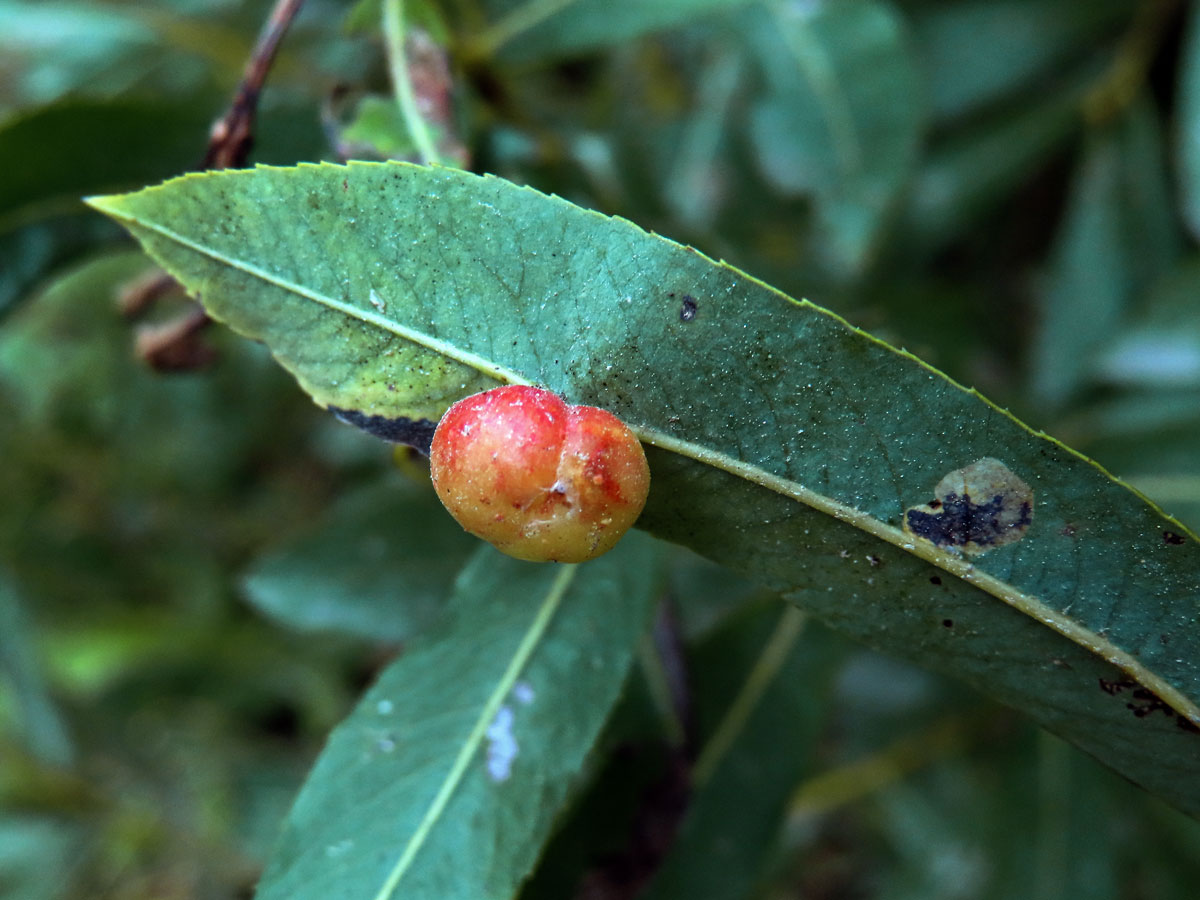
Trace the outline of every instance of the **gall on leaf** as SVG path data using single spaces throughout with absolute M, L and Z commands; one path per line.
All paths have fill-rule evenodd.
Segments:
M 465 530 L 489 542 L 508 555 L 530 561 L 583 562 L 597 557 L 611 549 L 634 523 L 645 505 L 650 483 L 649 467 L 637 436 L 618 418 L 603 409 L 568 404 L 549 390 L 515 385 L 496 388 L 460 400 L 444 414 L 433 436 L 430 460 L 433 485 L 443 504 Z

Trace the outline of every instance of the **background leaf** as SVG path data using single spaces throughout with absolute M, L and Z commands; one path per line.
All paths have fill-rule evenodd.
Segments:
M 928 89 L 931 112 L 941 120 L 978 112 L 979 108 L 998 101 L 1015 90 L 1028 87 L 1059 64 L 1093 52 L 1098 38 L 1129 15 L 1129 5 L 1121 0 L 1100 0 L 1085 4 L 1062 0 L 968 0 L 964 2 L 927 4 L 914 12 L 914 39 L 922 46 L 922 67 Z
M 489 51 L 499 50 L 503 59 L 515 61 L 559 57 L 631 40 L 653 31 L 690 23 L 716 11 L 747 4 L 750 0 L 660 0 L 654 3 L 645 3 L 638 0 L 488 0 L 487 7 L 492 24 L 477 40 Z
M 1101 347 L 1119 332 L 1136 297 L 1171 268 L 1181 250 L 1178 232 L 1167 203 L 1166 173 L 1161 169 L 1162 147 L 1155 114 L 1145 103 L 1134 105 L 1121 120 L 1091 136 L 1083 156 L 1045 290 L 1039 334 L 1032 353 L 1032 391 L 1045 405 L 1056 409 L 1089 378 Z
M 1181 183 L 1181 201 L 1183 217 L 1194 239 L 1200 239 L 1200 15 L 1193 7 L 1189 12 L 1188 24 L 1182 50 L 1183 58 L 1180 74 L 1180 121 L 1177 133 L 1177 152 Z
M 760 167 L 769 181 L 784 192 L 814 195 L 834 267 L 844 274 L 860 271 L 870 259 L 882 228 L 912 170 L 923 119 L 917 73 L 905 49 L 902 22 L 888 5 L 868 0 L 810 6 L 777 3 L 766 4 L 748 19 L 759 34 L 758 45 L 766 52 L 761 60 L 769 90 L 751 112 L 750 133 Z
M 33 632 L 15 586 L 7 572 L 0 568 L 0 674 L 14 697 L 18 715 L 16 731 L 22 735 L 30 752 L 47 763 L 65 766 L 72 761 L 73 749 L 63 720 L 49 693 L 40 661 L 36 657 L 31 637 Z
M 473 898 L 513 896 L 530 870 L 625 679 L 654 597 L 654 544 L 644 537 L 632 536 L 606 557 L 585 567 L 534 565 L 510 559 L 483 547 L 461 576 L 455 589 L 453 621 L 393 663 L 334 734 L 290 814 L 283 835 L 257 893 L 258 898 L 325 898 L 333 896 Z
M 1095 73 L 1095 66 L 1088 65 L 1038 95 L 1012 109 L 1003 108 L 941 138 L 924 157 L 897 229 L 900 258 L 915 250 L 926 254 L 960 238 L 996 207 L 1019 184 L 1030 178 L 1072 133 L 1077 123 L 1079 107 Z
M 188 168 L 198 162 L 197 142 L 206 131 L 211 112 L 195 102 L 180 104 L 71 100 L 9 118 L 0 125 L 0 170 L 21 172 L 23 177 L 0 182 L 0 316 L 51 271 L 118 236 L 89 217 L 78 200 L 82 193 L 129 187 Z
M 780 833 L 788 800 L 801 777 L 812 769 L 816 738 L 828 712 L 829 683 L 840 648 L 820 626 L 807 623 L 801 611 L 773 603 L 744 610 L 702 646 L 692 663 L 697 693 L 707 702 L 697 713 L 707 740 L 694 772 L 694 794 L 673 846 L 644 896 L 648 900 L 667 898 L 728 898 L 752 896 L 765 874 Z M 732 659 L 745 660 L 746 679 L 732 691 L 722 681 Z M 718 684 L 704 684 L 706 677 Z
M 264 613 L 296 628 L 339 631 L 376 641 L 402 641 L 414 636 L 439 618 L 455 576 L 478 543 L 447 515 L 431 490 L 393 475 L 340 498 L 324 519 L 307 532 L 289 540 L 260 557 L 243 581 L 249 600 Z

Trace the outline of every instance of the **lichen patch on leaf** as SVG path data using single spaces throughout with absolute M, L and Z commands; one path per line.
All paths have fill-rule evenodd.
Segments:
M 940 547 L 949 547 L 974 555 L 1020 540 L 1032 522 L 1033 510 L 1033 490 L 997 458 L 985 457 L 944 476 L 934 489 L 935 499 L 925 504 L 907 509 L 904 518 L 904 530 L 912 536 L 929 541 Z
M 512 766 L 519 752 L 519 747 L 513 732 L 514 713 L 510 706 L 504 705 L 499 708 L 495 717 L 488 727 L 486 733 L 488 744 L 486 754 L 486 765 L 490 779 L 498 783 L 507 780 L 512 773 Z

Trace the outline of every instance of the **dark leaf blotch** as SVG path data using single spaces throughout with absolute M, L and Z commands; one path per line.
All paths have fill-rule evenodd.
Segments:
M 330 406 L 328 409 L 341 421 L 359 428 L 374 436 L 393 443 L 406 445 L 415 449 L 425 456 L 429 455 L 433 436 L 437 423 L 426 419 L 415 420 L 403 417 L 390 418 L 379 415 L 366 415 L 355 410 L 349 410 Z
M 936 512 L 926 512 L 920 509 L 907 510 L 907 525 L 910 532 L 939 546 L 963 547 L 969 544 L 984 546 L 995 544 L 1010 531 L 1027 527 L 1032 520 L 1032 505 L 1023 502 L 1015 522 L 1004 521 L 1005 498 L 998 495 L 983 503 L 975 503 L 969 495 L 960 496 L 952 493 L 947 495 Z

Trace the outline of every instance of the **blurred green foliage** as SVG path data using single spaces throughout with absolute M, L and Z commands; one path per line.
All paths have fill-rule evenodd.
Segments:
M 0 898 L 231 898 L 248 896 L 292 797 L 324 737 L 399 643 L 435 620 L 465 546 L 437 528 L 413 529 L 414 517 L 433 517 L 419 462 L 396 467 L 384 446 L 328 418 L 257 347 L 212 329 L 217 361 L 200 370 L 156 375 L 131 351 L 138 326 L 120 316 L 115 298 L 148 264 L 77 198 L 147 184 L 197 165 L 271 5 L 263 2 L 0 2 L 0 657 Z M 427 75 L 444 65 L 450 116 L 428 116 L 442 154 L 671 235 L 907 347 L 1125 478 L 1195 530 L 1200 511 L 1200 10 L 1181 0 L 678 0 L 664 1 L 426 0 L 409 5 L 411 63 Z M 852 647 L 810 622 L 784 648 L 759 695 L 745 694 L 784 623 L 762 592 L 696 559 L 678 555 L 668 583 L 691 675 L 697 745 L 732 728 L 680 835 L 729 879 L 716 896 L 1190 898 L 1200 877 L 1200 828 L 1016 716 L 950 683 Z M 252 162 L 403 156 L 414 145 L 394 111 L 378 3 L 308 2 L 286 37 L 262 98 Z M 524 894 L 569 897 L 581 883 L 616 898 L 645 795 L 670 767 L 687 724 L 664 718 L 667 677 L 646 660 L 606 733 L 600 757 Z M 651 897 L 704 896 L 685 863 L 668 852 Z M 400 480 L 409 517 L 389 520 L 378 492 Z M 160 324 L 186 312 L 185 300 L 167 295 L 149 316 Z M 436 559 L 392 551 L 427 530 Z M 723 802 L 754 790 L 756 803 Z

